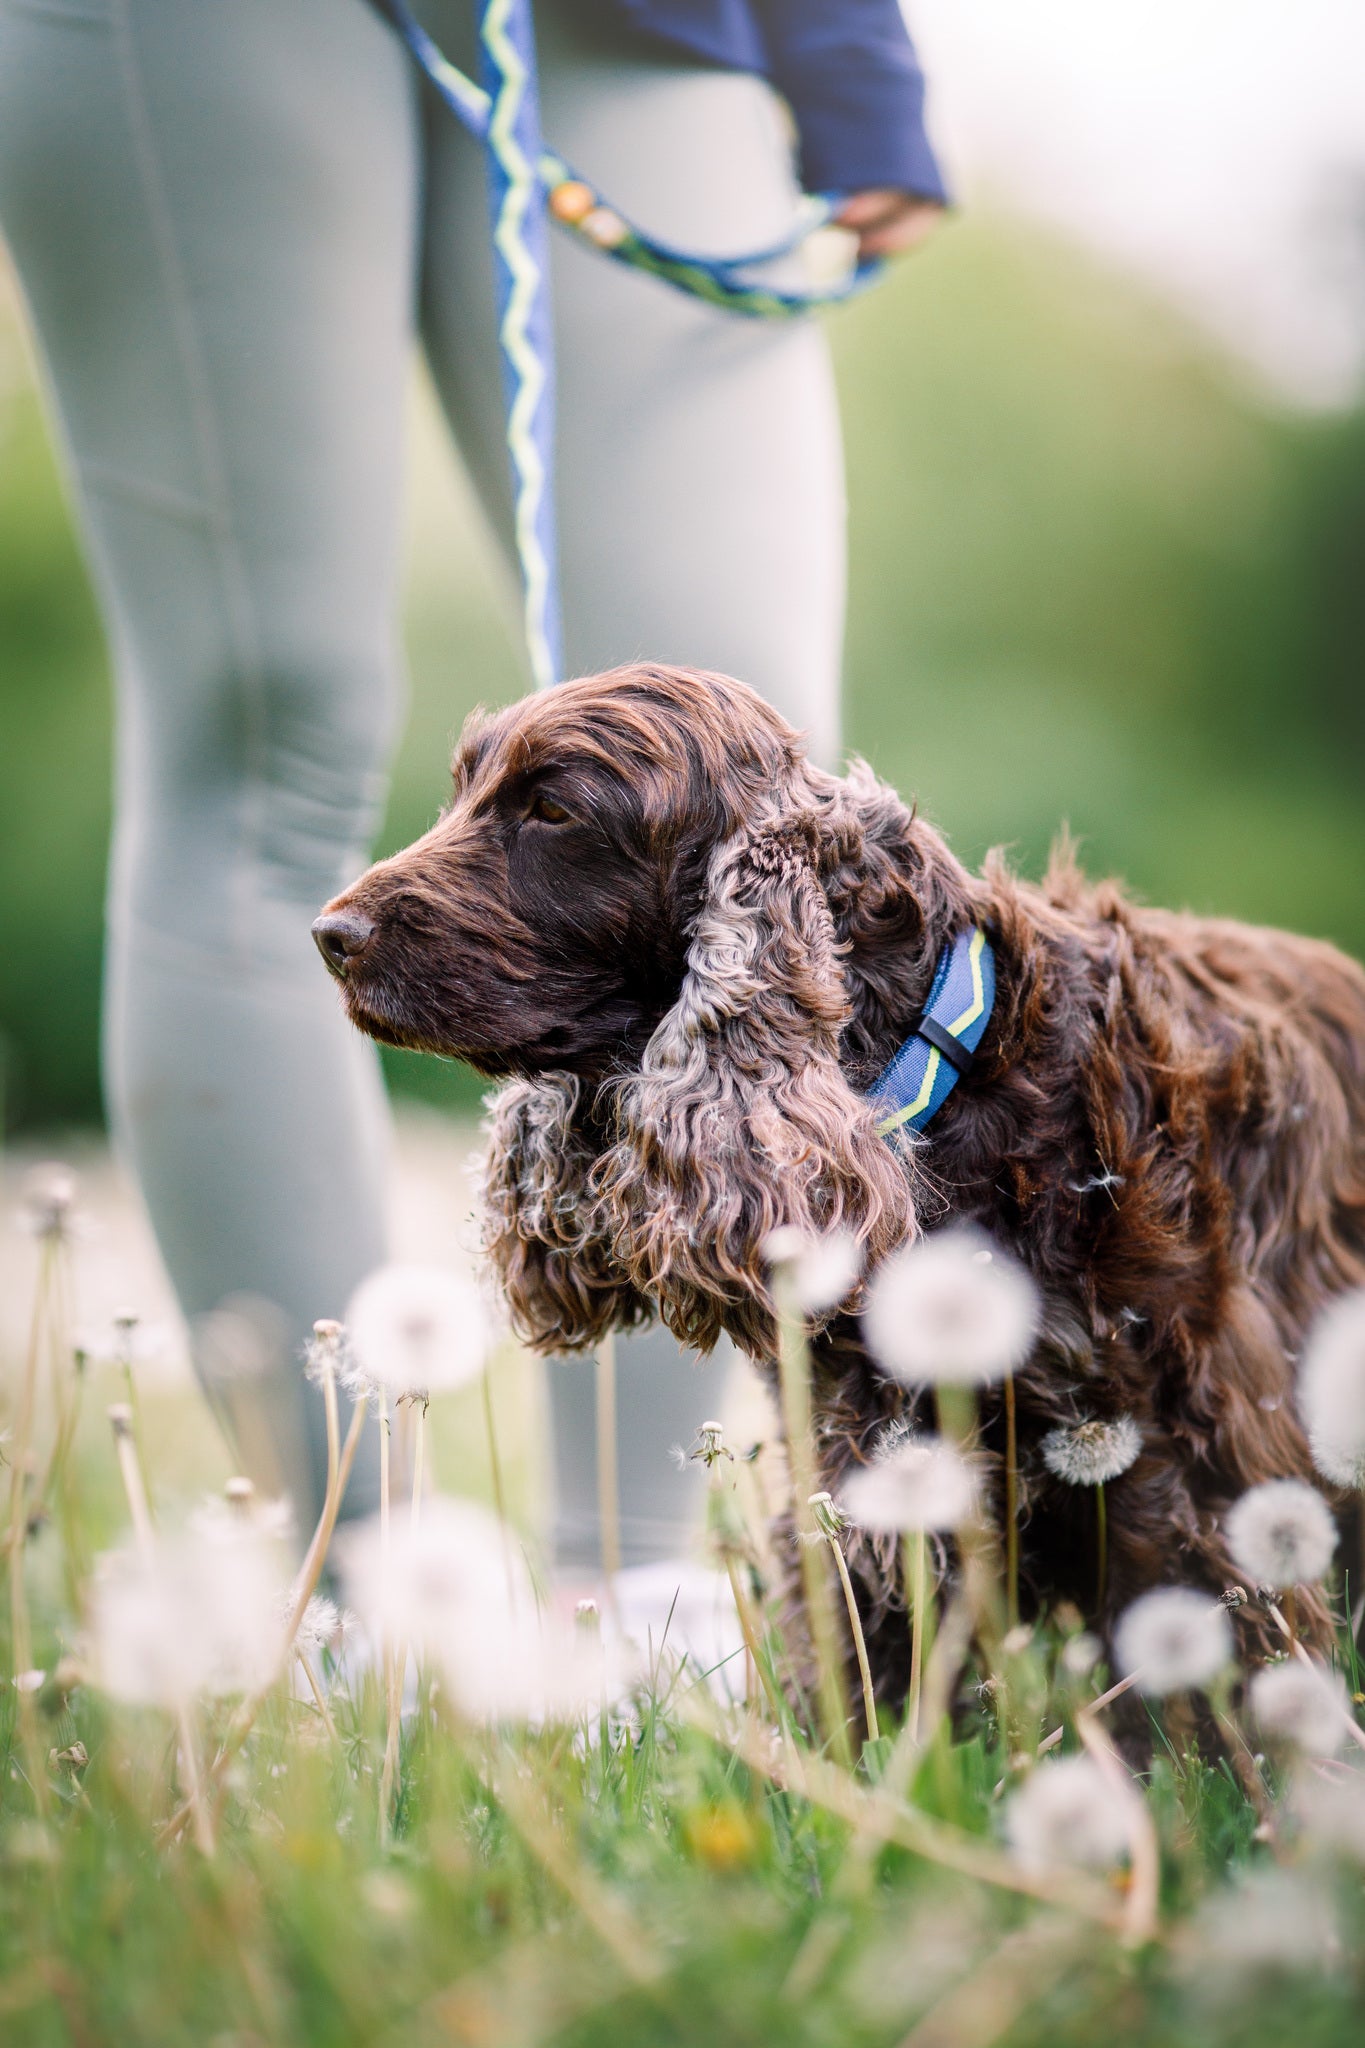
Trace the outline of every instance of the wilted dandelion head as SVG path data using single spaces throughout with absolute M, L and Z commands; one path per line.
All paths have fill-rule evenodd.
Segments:
M 1298 1387 L 1298 1404 L 1308 1433 L 1316 1469 L 1333 1484 L 1365 1491 L 1365 1289 L 1357 1289 L 1333 1302 L 1316 1321 L 1305 1350 Z
M 1007 1800 L 1004 1818 L 1006 1839 L 1015 1858 L 1029 1869 L 1040 1871 L 1060 1867 L 1111 1868 L 1127 1851 L 1133 1816 L 1139 1804 L 1138 1794 L 1124 1778 L 1106 1773 L 1090 1756 L 1074 1756 L 1040 1764 Z
M 808 1497 L 808 1504 L 815 1528 L 820 1535 L 831 1540 L 837 1539 L 844 1529 L 848 1526 L 849 1518 L 836 1503 L 828 1491 L 821 1490 Z
M 1252 1487 L 1236 1501 L 1226 1515 L 1224 1528 L 1229 1550 L 1237 1566 L 1253 1583 L 1278 1590 L 1317 1580 L 1327 1571 L 1338 1542 L 1335 1523 L 1326 1502 L 1314 1488 L 1296 1479 L 1278 1479 Z
M 1059 1426 L 1045 1433 L 1039 1445 L 1045 1467 L 1056 1477 L 1073 1486 L 1094 1487 L 1112 1481 L 1130 1468 L 1142 1451 L 1142 1433 L 1136 1421 L 1129 1415 L 1107 1420 L 1093 1419 L 1071 1426 Z
M 725 1443 L 722 1424 L 717 1420 L 708 1420 L 700 1424 L 690 1450 L 683 1456 L 682 1464 L 691 1461 L 701 1462 L 710 1470 L 721 1460 L 734 1461 L 734 1454 Z
M 372 1273 L 354 1294 L 345 1319 L 354 1374 L 353 1390 L 376 1388 L 395 1400 L 451 1390 L 475 1378 L 483 1367 L 488 1343 L 487 1319 L 482 1298 L 472 1282 L 442 1269 L 413 1265 L 388 1265 Z
M 1347 1738 L 1347 1724 L 1350 1717 L 1346 1688 L 1338 1675 L 1319 1666 L 1293 1659 L 1258 1671 L 1250 1683 L 1250 1704 L 1256 1724 L 1266 1736 L 1280 1741 L 1312 1757 L 1331 1757 L 1338 1753 Z
M 324 1385 L 329 1381 L 339 1385 L 344 1384 L 348 1367 L 346 1330 L 344 1324 L 334 1319 L 317 1319 L 304 1348 L 304 1376 L 311 1384 Z
M 852 1290 L 862 1271 L 862 1252 L 854 1236 L 838 1229 L 821 1236 L 809 1235 L 790 1225 L 770 1231 L 760 1248 L 765 1261 L 779 1273 L 797 1308 L 806 1315 L 818 1314 L 838 1306 Z
M 1145 1594 L 1124 1612 L 1115 1631 L 1116 1660 L 1124 1676 L 1133 1678 L 1140 1692 L 1153 1696 L 1206 1687 L 1223 1672 L 1233 1656 L 1232 1633 L 1225 1611 L 1219 1602 L 1190 1588 L 1169 1588 Z
M 921 1240 L 887 1259 L 872 1278 L 862 1325 L 873 1357 L 884 1370 L 906 1383 L 944 1382 L 982 1384 L 1001 1379 L 1024 1360 L 1038 1327 L 1039 1303 L 1034 1285 L 1022 1268 L 996 1250 L 977 1232 L 954 1228 Z
M 976 1487 L 970 1467 L 953 1446 L 937 1438 L 916 1439 L 896 1431 L 890 1450 L 874 1452 L 871 1463 L 851 1474 L 842 1485 L 841 1500 L 849 1519 L 860 1527 L 880 1533 L 936 1532 L 956 1529 L 972 1518 L 976 1505 Z

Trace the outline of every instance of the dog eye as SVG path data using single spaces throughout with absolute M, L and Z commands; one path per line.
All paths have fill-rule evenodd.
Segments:
M 538 791 L 533 795 L 526 813 L 526 817 L 554 825 L 560 825 L 573 822 L 571 814 L 547 794 Z

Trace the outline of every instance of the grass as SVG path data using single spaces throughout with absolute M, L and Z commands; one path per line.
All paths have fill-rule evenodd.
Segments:
M 1002 1817 L 1046 1733 L 1061 1725 L 1064 1751 L 1106 1751 L 1108 1716 L 1087 1710 L 1106 1680 L 1061 1655 L 1081 1617 L 1053 1614 L 992 1647 L 992 1686 L 975 1651 L 951 1680 L 952 1714 L 930 1711 L 920 1745 L 908 1747 L 893 1714 L 866 1746 L 852 1714 L 846 1766 L 779 1695 L 718 1706 L 694 1670 L 652 1653 L 627 1710 L 536 1731 L 470 1727 L 433 1690 L 404 1719 L 392 1830 L 377 1824 L 385 1717 L 378 1680 L 329 1669 L 334 1741 L 313 1703 L 275 1684 L 223 1776 L 212 1854 L 164 1831 L 176 1803 L 176 1731 L 169 1715 L 115 1703 L 93 1684 L 80 1626 L 87 1594 L 63 1595 L 64 1552 L 88 1556 L 126 1533 L 113 1443 L 100 1411 L 128 1389 L 117 1367 L 93 1362 L 75 1376 L 56 1294 L 31 1445 L 41 1472 L 65 1401 L 84 1397 L 70 1463 L 72 1519 L 31 1515 L 17 1556 L 42 1686 L 0 1692 L 0 2038 L 15 2048 L 114 2043 L 163 2048 L 446 2043 L 597 2048 L 807 2042 L 820 2048 L 988 2048 L 988 2044 L 1245 2044 L 1355 2042 L 1365 1981 L 1365 1908 L 1360 1871 L 1294 1823 L 1286 1796 L 1297 1772 L 1361 1786 L 1355 1766 L 1200 1753 L 1188 1707 L 1155 1718 L 1128 1863 L 1109 1874 L 1022 1866 L 1002 1844 Z M 153 1502 L 166 1526 L 170 1497 L 224 1469 L 193 1396 L 150 1393 L 138 1402 Z M 737 1524 L 732 1462 L 716 1459 L 717 1523 L 750 1588 L 761 1546 Z M 231 1699 L 198 1708 L 201 1766 L 209 1762 L 241 1706 Z M 761 1661 L 771 1679 L 787 1660 L 776 1607 L 760 1585 Z M 462 1468 L 471 1491 L 488 1487 L 466 1441 Z M 1361 1677 L 1343 1635 L 1341 1659 L 1353 1689 Z M 801 1347 L 789 1324 L 789 1371 Z

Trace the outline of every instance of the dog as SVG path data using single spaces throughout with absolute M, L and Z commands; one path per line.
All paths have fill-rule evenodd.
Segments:
M 1294 1362 L 1313 1317 L 1332 1296 L 1365 1280 L 1365 973 L 1328 943 L 1137 905 L 1112 883 L 1089 883 L 1064 845 L 1040 885 L 1019 880 L 997 853 L 971 875 L 932 827 L 857 760 L 841 778 L 808 761 L 799 734 L 744 684 L 716 674 L 635 665 L 568 684 L 467 723 L 453 760 L 453 798 L 434 828 L 327 905 L 313 932 L 353 1023 L 378 1041 L 458 1057 L 505 1083 L 492 1103 L 486 1173 L 487 1249 L 521 1337 L 540 1353 L 588 1348 L 610 1330 L 660 1318 L 687 1344 L 708 1349 L 724 1331 L 771 1374 L 775 1318 L 761 1246 L 777 1225 L 854 1234 L 868 1270 L 920 1234 L 954 1222 L 981 1228 L 1030 1272 L 1042 1301 L 1038 1339 L 1015 1379 L 1024 1597 L 1036 1608 L 1069 1599 L 1102 1630 L 1142 1591 L 1177 1580 L 1220 1592 L 1237 1577 L 1221 1533 L 1225 1509 L 1253 1483 L 1313 1471 L 1294 1397 Z M 889 1143 L 868 1093 L 921 1014 L 943 948 L 973 926 L 991 935 L 996 1000 L 975 1060 L 920 1136 Z M 822 1483 L 833 1491 L 920 1402 L 868 1358 L 854 1293 L 813 1334 L 813 1399 Z M 1141 1425 L 1142 1454 L 1108 1489 L 1109 1559 L 1105 1610 L 1094 1614 L 1093 1502 L 1046 1472 L 1037 1445 L 1055 1426 L 1125 1416 Z M 904 1694 L 907 1638 L 893 1557 L 872 1541 L 849 1545 L 878 1692 Z M 1004 1418 L 987 1396 L 980 1426 L 986 1458 L 1003 1450 Z M 1272 1646 L 1259 1608 L 1241 1614 L 1251 1653 Z M 1326 1603 L 1303 1596 L 1302 1625 L 1325 1630 Z

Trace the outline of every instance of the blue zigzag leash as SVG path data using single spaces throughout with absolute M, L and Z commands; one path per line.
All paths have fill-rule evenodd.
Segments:
M 872 282 L 884 266 L 866 260 L 833 285 L 802 290 L 769 286 L 751 273 L 795 251 L 815 230 L 830 223 L 842 203 L 842 194 L 807 195 L 801 202 L 791 233 L 771 246 L 724 259 L 679 250 L 646 234 L 606 201 L 594 185 L 547 148 L 541 135 L 531 0 L 479 0 L 479 83 L 449 61 L 411 12 L 406 0 L 374 0 L 442 101 L 485 146 L 500 344 L 504 372 L 506 435 L 513 480 L 517 546 L 523 578 L 525 632 L 535 684 L 547 687 L 563 673 L 553 489 L 554 401 L 553 337 L 549 288 L 547 214 L 594 249 L 712 305 L 752 317 L 783 320 L 847 298 Z
M 920 1130 L 935 1114 L 963 1074 L 968 1071 L 991 1017 L 995 994 L 994 952 L 982 928 L 963 930 L 940 954 L 925 1010 L 915 1027 L 868 1094 L 878 1114 L 877 1133 L 890 1139 L 903 1130 Z

